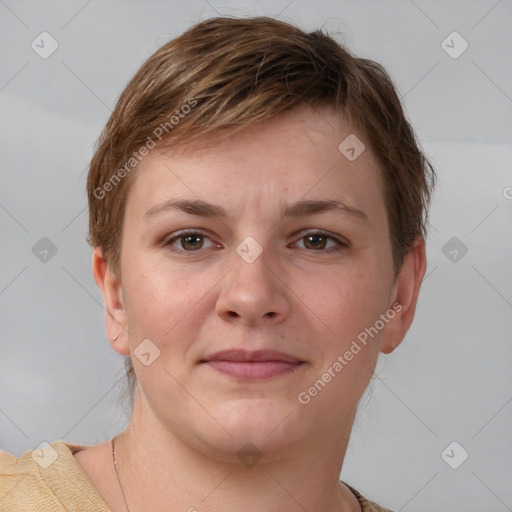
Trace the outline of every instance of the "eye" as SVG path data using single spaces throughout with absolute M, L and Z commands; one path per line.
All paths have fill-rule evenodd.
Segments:
M 163 244 L 165 246 L 172 246 L 175 250 L 185 252 L 193 252 L 198 250 L 204 248 L 204 244 L 205 240 L 210 240 L 206 235 L 200 232 L 196 231 L 187 231 L 178 234 L 166 240 Z M 209 246 L 213 248 L 213 243 Z M 179 247 L 175 246 L 178 242 Z
M 162 245 L 178 252 L 185 253 L 195 252 L 205 248 L 219 247 L 219 245 L 212 242 L 210 238 L 200 231 L 183 231 L 165 240 Z M 341 250 L 349 246 L 347 243 L 340 239 L 323 231 L 315 230 L 302 236 L 297 243 L 303 242 L 305 249 L 326 253 Z M 209 241 L 210 245 L 205 246 L 205 241 Z
M 304 241 L 305 248 L 313 250 L 317 252 L 328 252 L 340 250 L 347 247 L 349 245 L 340 239 L 329 234 L 325 232 L 316 230 L 305 235 L 301 237 L 300 241 Z M 329 241 L 334 244 L 325 251 L 326 247 L 329 243 Z

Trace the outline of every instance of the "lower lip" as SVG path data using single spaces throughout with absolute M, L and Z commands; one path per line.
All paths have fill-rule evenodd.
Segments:
M 286 374 L 291 372 L 303 364 L 299 362 L 295 363 L 280 361 L 235 361 L 217 360 L 206 362 L 209 366 L 220 372 L 237 378 L 250 380 L 263 379 Z

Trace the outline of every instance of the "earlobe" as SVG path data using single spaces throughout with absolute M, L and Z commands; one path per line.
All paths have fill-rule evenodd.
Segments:
M 106 320 L 105 318 L 107 337 L 111 345 L 114 350 L 122 355 L 130 355 L 128 339 L 126 329 L 126 315 L 124 303 L 123 293 L 120 280 L 112 273 L 106 261 L 100 248 L 96 248 L 93 253 L 92 262 L 92 270 L 95 281 L 102 293 L 106 312 Z
M 412 248 L 406 256 L 401 270 L 394 287 L 393 293 L 394 303 L 390 305 L 395 311 L 395 316 L 386 326 L 383 336 L 381 346 L 381 352 L 388 354 L 392 352 L 403 340 L 412 323 L 414 316 L 418 297 L 421 285 L 426 269 L 426 260 L 425 241 L 423 237 L 418 237 Z

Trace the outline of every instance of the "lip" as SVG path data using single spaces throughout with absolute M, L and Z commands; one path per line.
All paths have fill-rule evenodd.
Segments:
M 247 351 L 241 350 L 227 350 L 215 353 L 202 361 L 215 370 L 239 379 L 254 380 L 264 379 L 284 375 L 289 373 L 301 366 L 304 362 L 289 354 L 272 350 Z

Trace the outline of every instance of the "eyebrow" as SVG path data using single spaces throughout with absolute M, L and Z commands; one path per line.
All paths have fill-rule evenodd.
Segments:
M 284 206 L 281 211 L 281 217 L 297 217 L 326 212 L 334 212 L 349 215 L 368 222 L 369 220 L 366 214 L 362 211 L 336 200 L 300 200 L 291 205 Z M 227 219 L 228 215 L 225 209 L 219 206 L 201 200 L 171 199 L 160 204 L 151 207 L 144 215 L 144 219 L 148 220 L 163 212 L 178 210 L 192 215 L 204 217 L 217 217 L 223 219 Z

